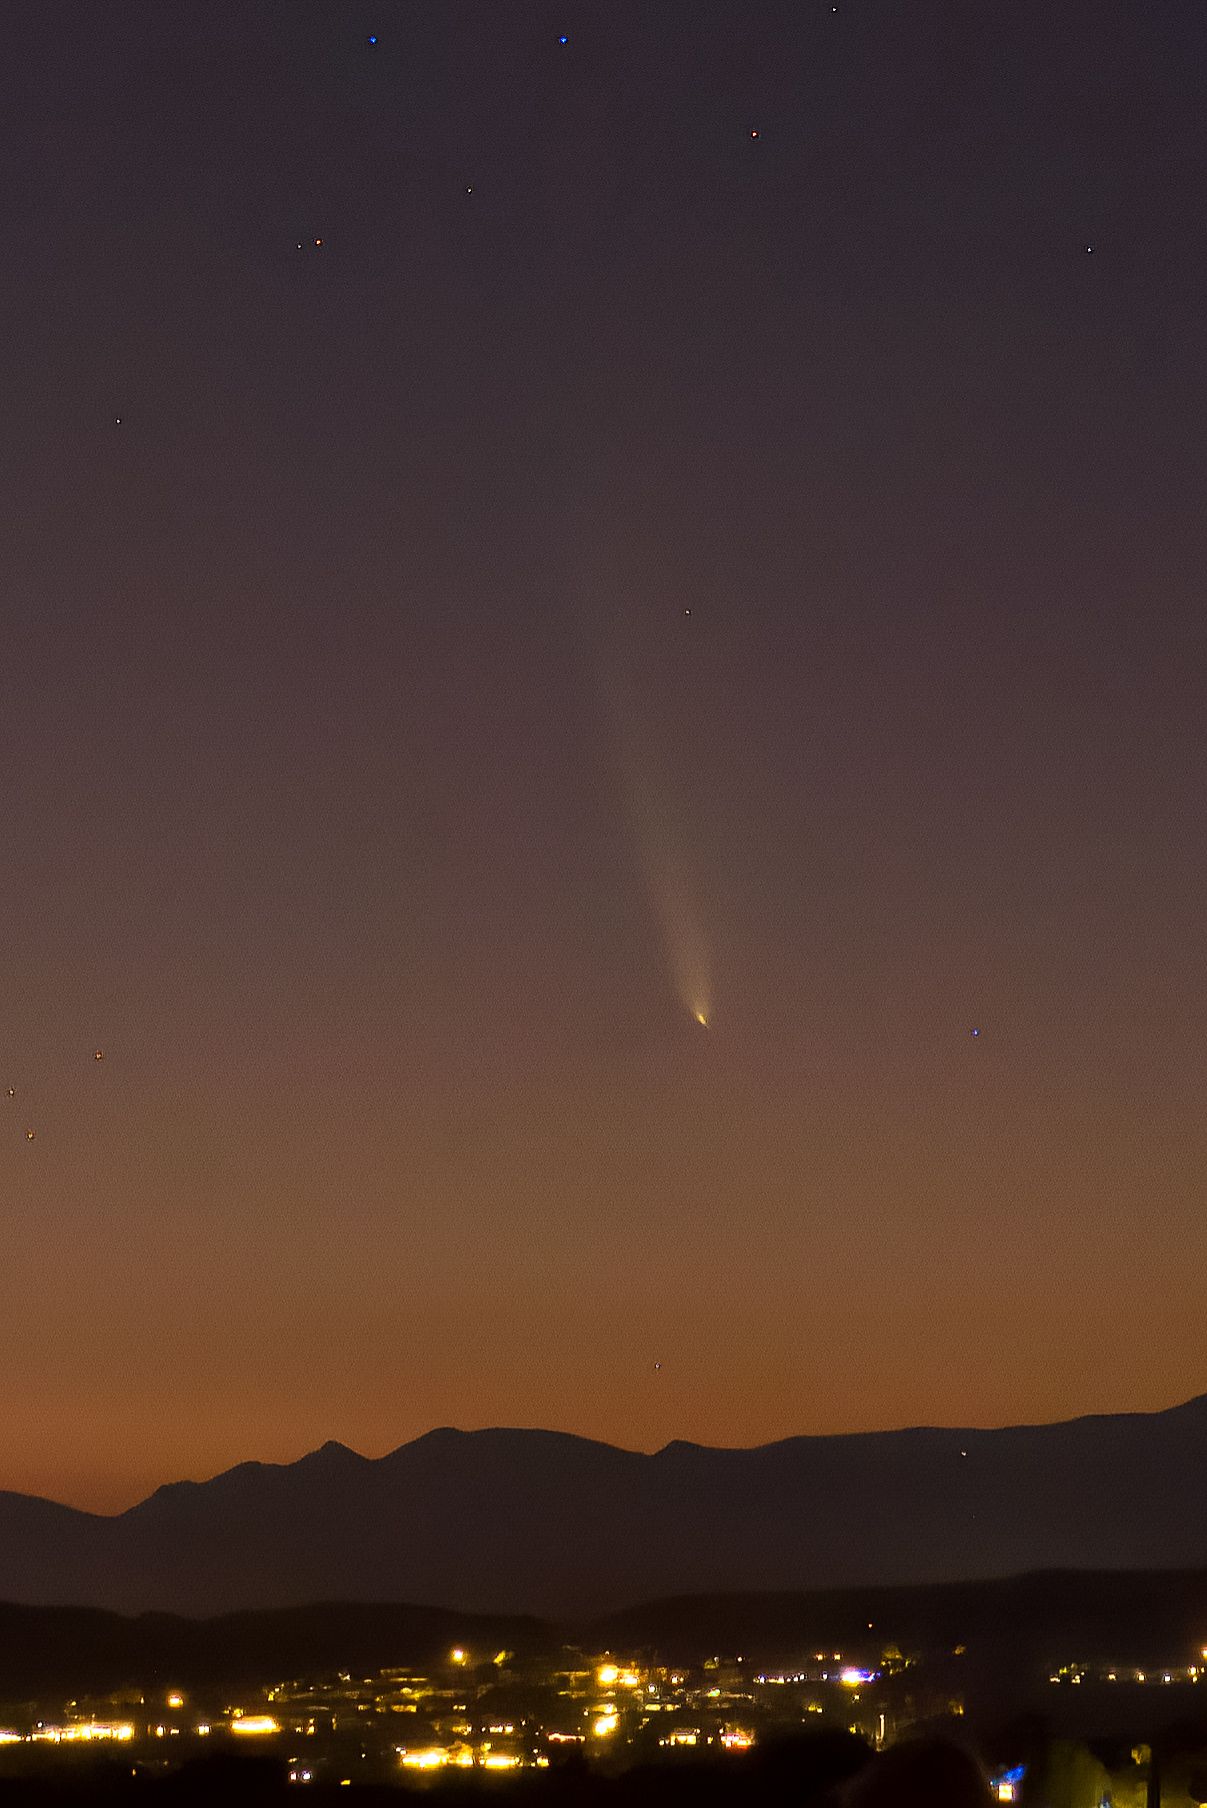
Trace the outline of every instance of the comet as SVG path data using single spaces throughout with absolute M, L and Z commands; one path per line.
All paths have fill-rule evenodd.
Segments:
M 710 937 L 701 903 L 698 863 L 689 814 L 674 785 L 665 750 L 658 746 L 657 721 L 642 711 L 639 650 L 642 645 L 641 620 L 635 610 L 615 601 L 593 624 L 596 674 L 608 729 L 612 763 L 668 969 L 671 987 L 686 1015 L 702 1028 L 708 1029 L 713 995 Z

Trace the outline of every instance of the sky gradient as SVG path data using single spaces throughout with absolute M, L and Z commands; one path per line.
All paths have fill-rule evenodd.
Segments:
M 570 0 L 128 0 L 118 8 L 68 1 L 5 20 L 4 480 L 0 1089 L 0 1342 L 6 1426 L 0 1485 L 106 1510 L 247 1457 L 286 1461 L 332 1436 L 375 1455 L 439 1423 L 547 1425 L 643 1448 L 927 1422 L 995 1423 L 1170 1404 L 1207 1386 L 1197 1334 L 1204 1257 L 1203 849 L 1207 250 L 1200 90 L 1207 19 L 1182 1 Z M 709 1028 L 692 1020 L 692 973 L 707 987 Z

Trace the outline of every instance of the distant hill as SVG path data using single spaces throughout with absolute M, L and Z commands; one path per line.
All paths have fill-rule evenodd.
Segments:
M 864 1587 L 803 1593 L 679 1597 L 652 1601 L 596 1621 L 555 1623 L 396 1604 L 330 1603 L 193 1619 L 160 1613 L 129 1616 L 88 1608 L 0 1605 L 0 1701 L 60 1691 L 66 1696 L 128 1687 L 246 1685 L 344 1671 L 359 1677 L 393 1665 L 431 1673 L 446 1669 L 453 1646 L 463 1646 L 476 1666 L 505 1648 L 519 1659 L 555 1659 L 569 1644 L 588 1654 L 642 1652 L 669 1663 L 692 1665 L 716 1654 L 743 1655 L 750 1670 L 796 1663 L 816 1649 L 840 1649 L 852 1660 L 874 1662 L 887 1644 L 930 1658 L 965 1651 L 957 1673 L 964 1693 L 979 1682 L 995 1707 L 1009 1692 L 1045 1696 L 1047 1674 L 1054 1662 L 1088 1657 L 1152 1665 L 1189 1660 L 1207 1639 L 1207 1572 L 1077 1572 L 1039 1573 L 998 1580 L 903 1587 Z
M 531 1619 L 468 1615 L 427 1607 L 330 1603 L 302 1607 L 241 1612 L 201 1620 L 157 1613 L 129 1616 L 88 1608 L 26 1606 L 0 1602 L 0 1700 L 62 1691 L 67 1694 L 151 1686 L 247 1685 L 344 1670 L 360 1675 L 393 1666 L 412 1666 L 423 1673 L 446 1666 L 455 1644 L 489 1657 L 503 1648 L 522 1658 L 559 1650 L 560 1633 Z
M 915 1654 L 950 1653 L 962 1645 L 978 1662 L 987 1657 L 1046 1676 L 1053 1662 L 1092 1658 L 1151 1666 L 1194 1661 L 1207 1640 L 1207 1571 L 1076 1571 L 1038 1572 L 984 1581 L 830 1589 L 801 1594 L 714 1595 L 653 1600 L 593 1622 L 582 1632 L 591 1650 L 656 1650 L 670 1663 L 691 1664 L 711 1654 L 744 1654 L 749 1662 L 770 1667 L 791 1664 L 815 1646 L 875 1661 L 887 1644 Z
M 1207 1531 L 1198 1508 L 1207 1480 L 1206 1396 L 1161 1413 L 1091 1417 L 1058 1424 L 990 1430 L 932 1429 L 794 1439 L 750 1450 L 713 1449 L 679 1442 L 646 1456 L 563 1434 L 525 1430 L 435 1431 L 375 1461 L 331 1443 L 290 1465 L 243 1464 L 205 1483 L 172 1483 L 123 1514 L 103 1518 L 26 1496 L 0 1493 L 0 1600 L 200 1614 L 329 1600 L 430 1602 L 464 1613 L 535 1614 L 565 1621 L 606 1614 L 651 1597 L 958 1581 L 1045 1569 L 1195 1569 L 1207 1565 Z

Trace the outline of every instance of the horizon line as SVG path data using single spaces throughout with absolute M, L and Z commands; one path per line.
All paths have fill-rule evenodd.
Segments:
M 79 1506 L 53 1496 L 0 1485 L 0 1496 L 36 1502 L 91 1519 L 114 1520 L 134 1511 L 162 1493 L 181 1489 L 204 1488 L 246 1469 L 285 1471 L 332 1450 L 369 1465 L 385 1462 L 418 1445 L 443 1436 L 469 1439 L 496 1436 L 544 1438 L 592 1447 L 645 1461 L 654 1461 L 671 1450 L 686 1449 L 719 1454 L 751 1454 L 799 1443 L 818 1443 L 931 1434 L 985 1436 L 1059 1428 L 1095 1420 L 1163 1417 L 1207 1402 L 1207 1392 L 1182 1398 L 1162 1407 L 1086 1412 L 1049 1420 L 1011 1421 L 990 1425 L 942 1425 L 924 1421 L 862 1430 L 792 1434 L 753 1444 L 709 1444 L 677 1437 L 651 1450 L 636 1449 L 600 1438 L 551 1427 L 495 1424 L 467 1428 L 450 1425 L 434 1426 L 372 1457 L 333 1437 L 291 1459 L 276 1461 L 247 1457 L 203 1477 L 180 1477 L 158 1484 L 126 1506 L 109 1512 Z

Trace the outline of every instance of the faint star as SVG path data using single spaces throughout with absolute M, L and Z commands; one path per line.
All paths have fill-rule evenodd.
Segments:
M 970 1032 L 971 1035 L 974 1039 L 979 1037 L 981 1032 L 979 1027 L 973 1027 Z
M 94 1061 L 99 1062 L 104 1061 L 104 1051 L 98 1048 L 94 1052 Z
M 567 45 L 569 40 L 567 35 L 559 35 L 559 44 L 563 46 Z
M 26 1128 L 26 1140 L 33 1141 L 36 1133 L 32 1127 Z
M 371 46 L 376 46 L 378 42 L 377 36 L 371 34 L 368 38 L 368 44 Z
M 750 130 L 750 138 L 753 140 L 757 140 L 761 134 L 756 130 Z

